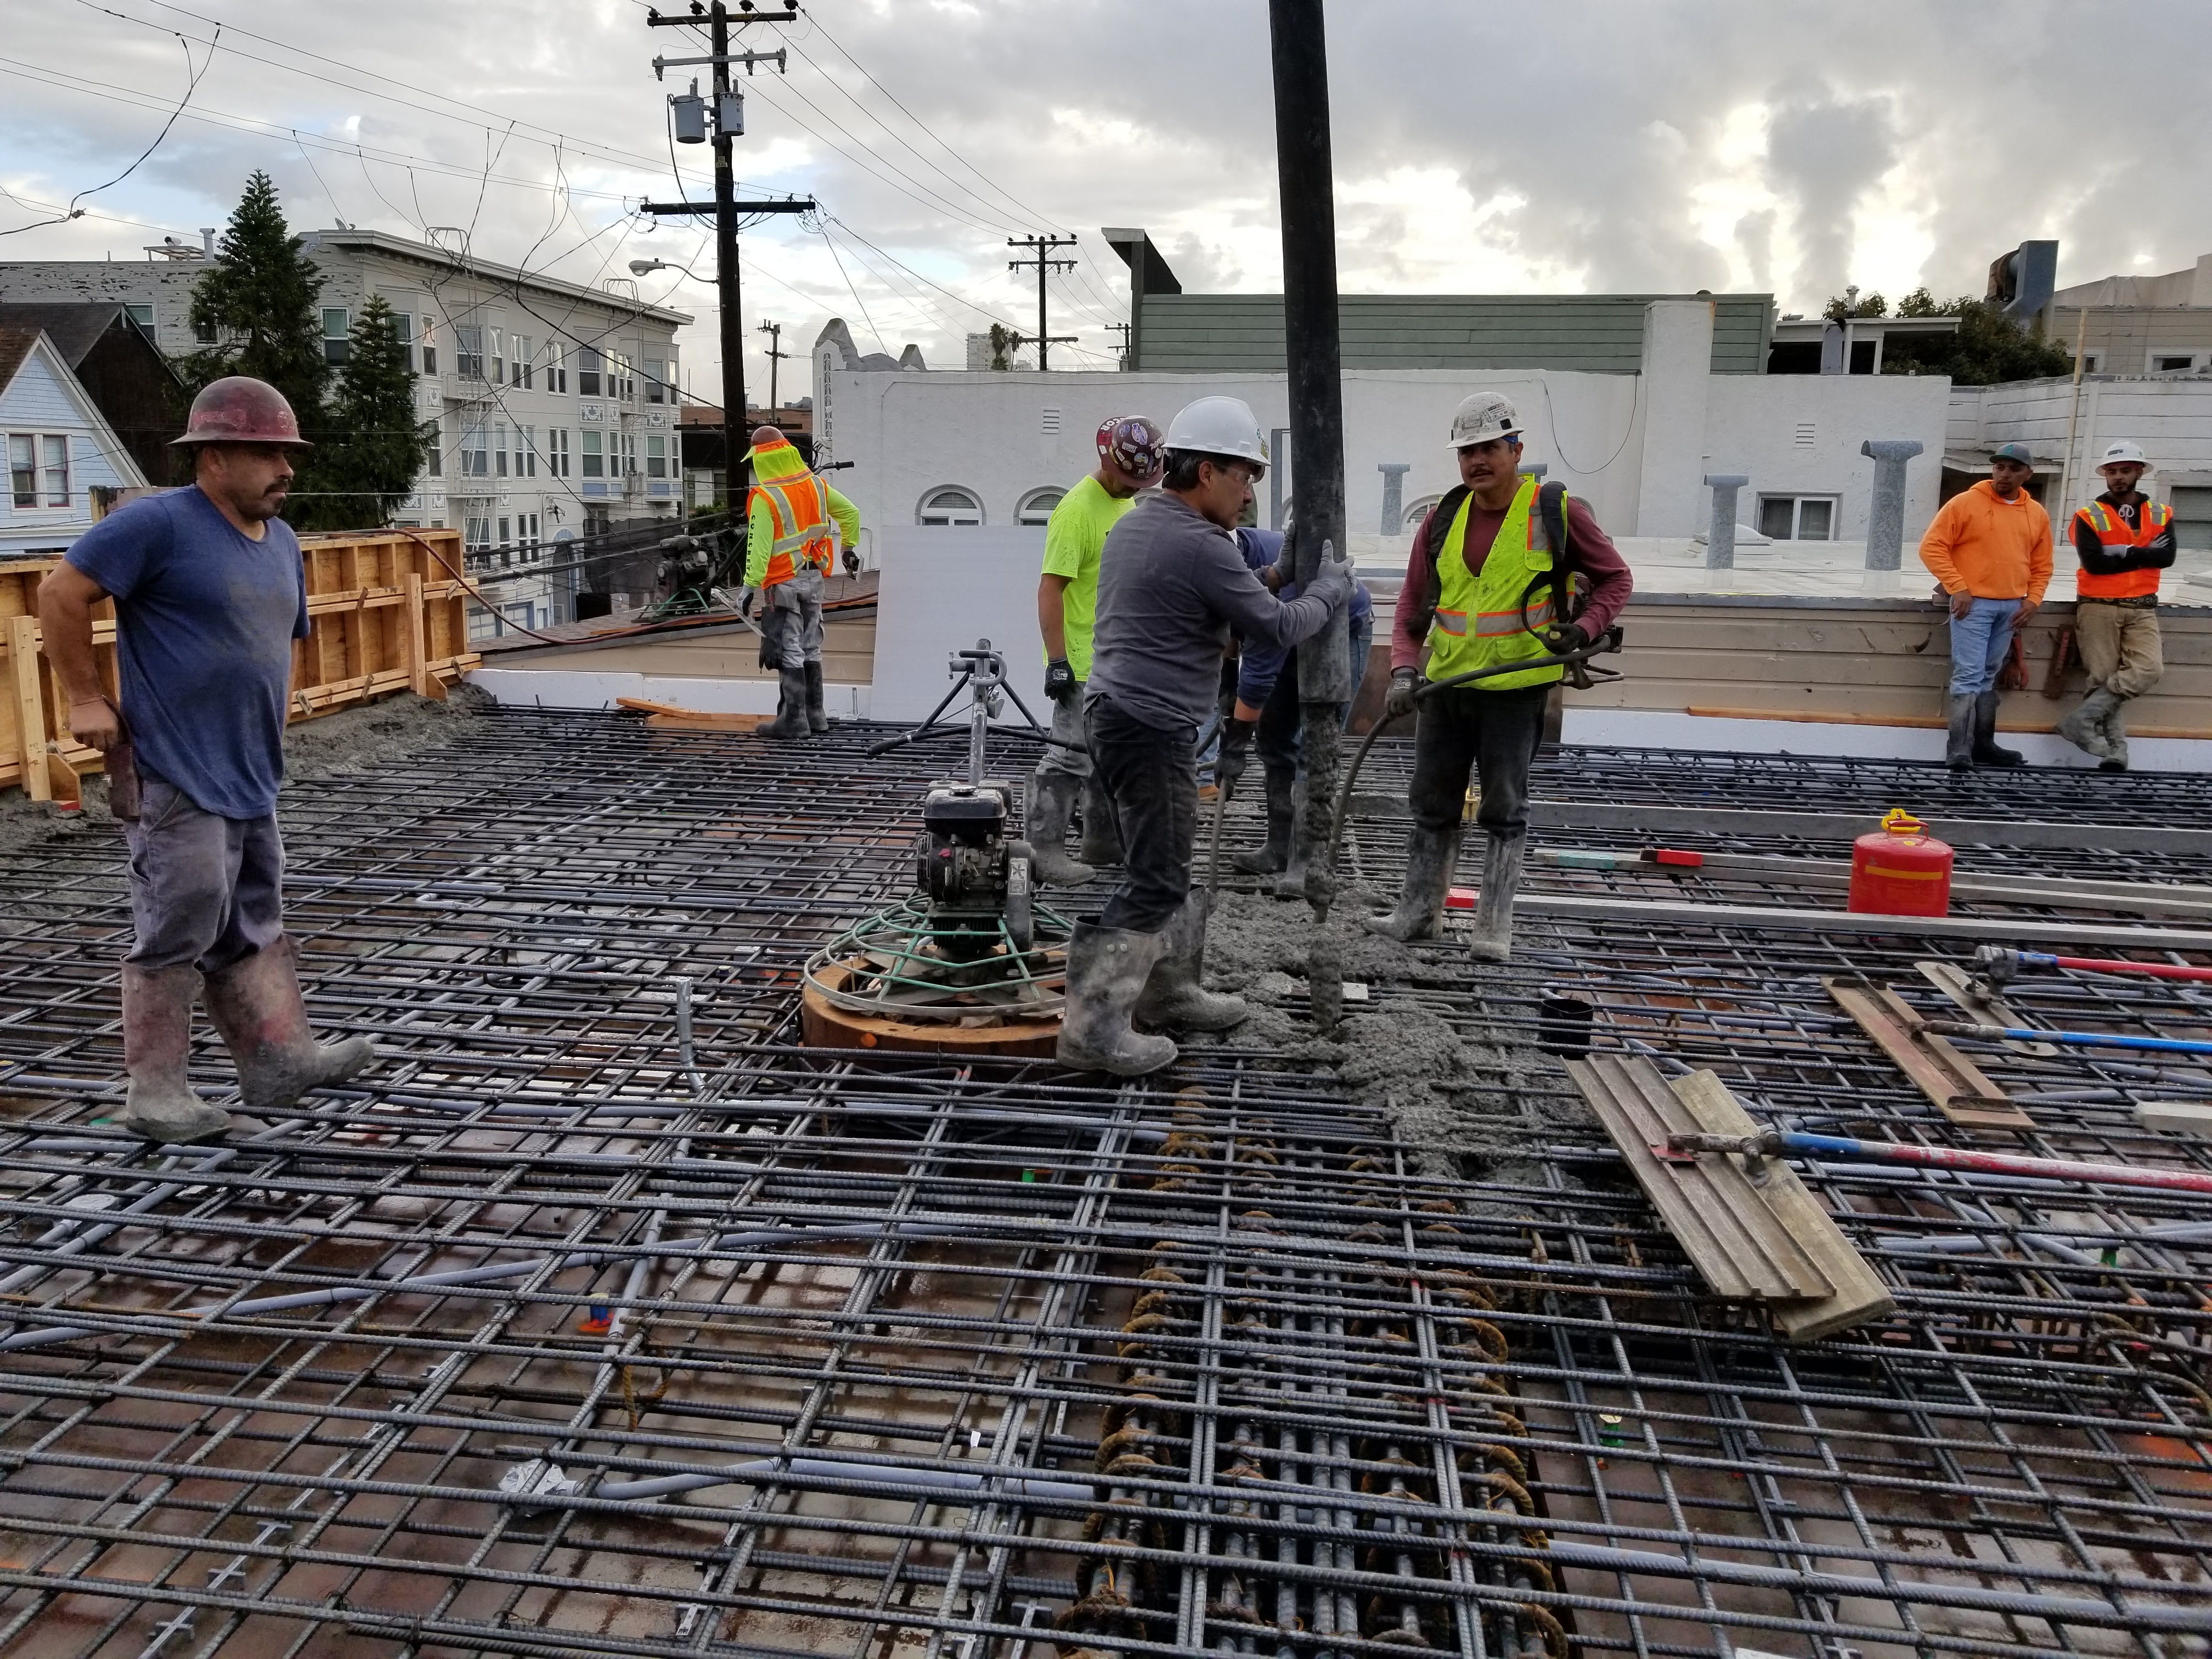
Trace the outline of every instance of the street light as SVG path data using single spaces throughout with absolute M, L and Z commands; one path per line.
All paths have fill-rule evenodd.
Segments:
M 629 268 L 634 276 L 641 276 L 662 270 L 673 270 L 697 283 L 709 280 L 699 276 L 683 265 L 658 259 L 635 259 L 629 262 Z

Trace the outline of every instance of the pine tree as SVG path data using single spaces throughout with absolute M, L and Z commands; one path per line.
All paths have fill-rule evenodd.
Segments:
M 217 343 L 192 355 L 182 366 L 187 382 L 194 390 L 222 375 L 246 374 L 270 382 L 287 397 L 300 421 L 304 436 L 315 437 L 322 428 L 323 398 L 329 374 L 317 309 L 323 281 L 313 264 L 301 254 L 301 240 L 290 235 L 272 179 L 256 170 L 218 246 L 217 261 L 195 286 L 190 315 L 198 333 L 215 332 Z
M 380 527 L 410 490 L 434 438 L 433 426 L 416 419 L 415 384 L 405 347 L 396 331 L 392 310 L 380 296 L 373 296 L 356 319 L 323 427 L 326 436 L 313 457 L 316 489 L 331 493 L 302 496 L 286 516 L 296 527 L 352 529 Z

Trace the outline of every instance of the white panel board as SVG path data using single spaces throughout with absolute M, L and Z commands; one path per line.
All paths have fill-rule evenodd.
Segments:
M 1036 622 L 1036 597 L 1043 553 L 1042 526 L 902 526 L 883 530 L 875 544 L 880 568 L 872 708 L 875 720 L 916 722 L 927 715 L 952 687 L 947 665 L 952 653 L 987 638 L 1006 656 L 1010 684 L 1038 720 L 1048 723 L 1052 711 L 1042 693 L 1043 659 Z M 1021 718 L 1010 699 L 1000 719 L 1018 723 Z
M 1561 738 L 1565 744 L 1941 763 L 1945 754 L 1945 732 L 1930 728 L 1693 715 L 1683 712 L 1570 708 L 1565 712 Z M 2138 771 L 2201 773 L 2212 770 L 2212 741 L 2130 737 L 2130 765 Z M 2029 766 L 2094 769 L 2097 761 L 2053 734 L 1999 731 L 2000 742 L 2020 750 Z
M 772 680 L 687 678 L 629 672 L 599 672 L 573 669 L 486 668 L 467 675 L 468 683 L 485 691 L 503 706 L 596 710 L 614 708 L 620 697 L 651 701 L 703 713 L 775 714 L 777 708 L 778 684 Z M 830 683 L 824 685 L 824 708 L 832 720 L 866 720 L 870 714 L 870 687 Z

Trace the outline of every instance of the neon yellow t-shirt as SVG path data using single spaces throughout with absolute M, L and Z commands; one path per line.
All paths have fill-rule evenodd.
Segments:
M 1067 659 L 1078 680 L 1088 680 L 1101 555 L 1109 532 L 1133 503 L 1133 497 L 1118 498 L 1109 493 L 1093 476 L 1086 476 L 1064 495 L 1048 519 L 1043 574 L 1070 578 L 1063 594 L 1063 623 Z

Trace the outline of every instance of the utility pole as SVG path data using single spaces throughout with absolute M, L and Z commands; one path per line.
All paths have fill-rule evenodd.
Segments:
M 780 405 L 778 397 L 778 371 L 780 361 L 792 355 L 780 351 L 781 324 L 765 320 L 758 325 L 757 331 L 771 336 L 771 343 L 765 354 L 769 361 L 770 373 L 770 400 L 768 405 L 771 423 Z
M 1296 572 L 1302 586 L 1317 575 L 1324 542 L 1346 553 L 1343 426 L 1329 106 L 1322 0 L 1268 0 L 1283 250 L 1289 402 L 1295 474 Z M 1347 657 L 1347 606 L 1340 609 L 1324 629 L 1297 648 L 1304 793 L 1298 823 L 1309 902 L 1324 922 L 1334 892 L 1328 857 L 1340 770 L 1338 712 L 1356 685 Z M 1321 958 L 1327 930 L 1318 927 L 1310 982 L 1315 1018 L 1325 1032 L 1333 1029 L 1341 1011 L 1341 963 L 1329 974 Z
M 1034 337 L 1015 336 L 1017 346 L 1032 340 L 1039 346 L 1039 372 L 1047 370 L 1048 348 L 1051 343 L 1075 343 L 1078 337 L 1049 337 L 1048 330 L 1046 277 L 1048 270 L 1071 271 L 1075 269 L 1075 260 L 1048 258 L 1053 250 L 1076 246 L 1075 237 L 1033 236 L 1027 238 L 1008 238 L 1008 246 L 1032 249 L 1032 258 L 1009 261 L 1009 270 L 1017 272 L 1034 267 L 1037 273 L 1038 333 Z
M 732 88 L 731 64 L 742 64 L 750 76 L 757 62 L 773 61 L 781 73 L 785 68 L 785 52 L 730 52 L 730 27 L 797 21 L 798 0 L 786 0 L 783 11 L 756 11 L 748 0 L 734 19 L 726 0 L 694 1 L 689 15 L 668 16 L 649 9 L 647 24 L 652 27 L 696 27 L 703 21 L 708 29 L 710 55 L 704 58 L 654 58 L 656 79 L 671 65 L 711 64 L 713 81 L 714 199 L 713 204 L 643 204 L 644 213 L 714 216 L 720 337 L 722 363 L 726 501 L 736 503 L 746 444 L 742 439 L 746 411 L 743 364 L 744 346 L 738 253 L 738 217 L 733 167 L 733 140 L 743 133 L 743 97 Z M 811 201 L 745 204 L 745 212 L 800 212 L 816 206 Z M 678 122 L 678 135 L 686 142 L 699 141 Z
M 1109 323 L 1105 325 L 1109 331 L 1117 333 L 1120 337 L 1116 349 L 1119 354 L 1119 368 L 1126 372 L 1129 368 L 1130 340 L 1133 326 L 1130 323 Z

